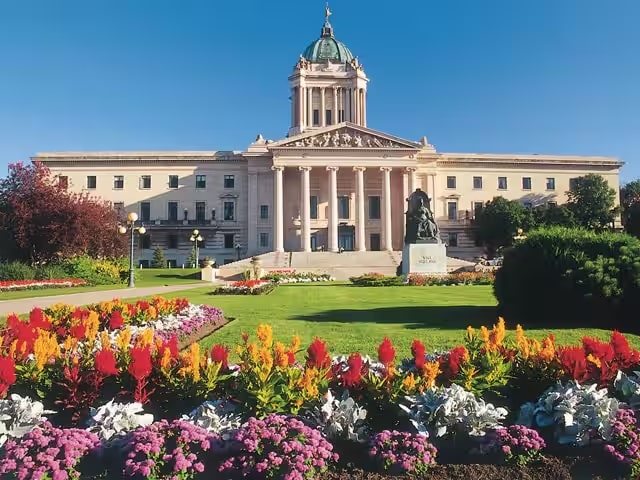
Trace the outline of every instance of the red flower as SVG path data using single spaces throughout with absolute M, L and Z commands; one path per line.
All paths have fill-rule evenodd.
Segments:
M 290 350 L 286 352 L 288 357 L 288 363 L 289 365 L 293 365 L 296 361 L 295 352 L 294 352 Z
M 328 369 L 331 365 L 331 360 L 325 342 L 320 339 L 321 338 L 316 337 L 307 350 L 306 365 L 310 368 L 314 367 L 320 369 Z
M 386 367 L 392 364 L 395 358 L 395 350 L 390 339 L 385 336 L 382 342 L 378 348 L 378 353 L 379 361 Z
M 109 328 L 114 330 L 119 328 L 123 326 L 124 324 L 124 320 L 120 311 L 116 310 L 111 314 L 109 321 Z
M 619 364 L 619 367 L 623 369 L 629 369 L 640 363 L 640 351 L 630 348 L 627 338 L 623 334 L 616 330 L 612 332 L 610 343 L 614 351 L 616 360 Z
M 10 386 L 14 384 L 16 380 L 15 368 L 15 364 L 12 358 L 8 357 L 0 357 L 0 398 L 3 398 Z
M 29 324 L 34 330 L 39 328 L 44 330 L 48 330 L 51 328 L 51 324 L 45 315 L 41 308 L 35 307 L 30 313 L 29 320 Z
M 133 347 L 130 352 L 131 360 L 128 367 L 128 371 L 136 380 L 140 381 L 149 376 L 152 370 L 152 365 L 150 349 L 149 347 Z
M 589 378 L 589 375 L 587 371 L 587 366 L 585 352 L 583 348 L 579 346 L 569 346 L 565 347 L 561 347 L 558 351 L 558 358 L 561 364 L 563 371 L 573 379 L 579 382 L 583 382 Z
M 228 365 L 228 349 L 222 345 L 216 344 L 211 348 L 210 357 L 213 363 L 221 363 L 223 369 L 227 369 Z
M 119 372 L 114 354 L 111 350 L 104 349 L 99 351 L 96 355 L 95 360 L 95 364 L 96 370 L 104 376 L 117 375 Z
M 440 367 L 445 377 L 450 380 L 456 378 L 460 371 L 460 367 L 464 360 L 468 350 L 463 346 L 457 346 L 450 351 L 447 355 L 440 358 Z
M 364 363 L 362 358 L 359 353 L 353 353 L 347 360 L 348 369 L 342 373 L 341 377 L 343 385 L 348 388 L 360 386 L 358 385 L 361 383 L 364 370 Z
M 76 324 L 78 325 L 73 326 L 70 328 L 70 332 L 71 336 L 75 337 L 76 339 L 81 340 L 85 337 L 86 331 L 85 325 L 81 324 Z
M 414 359 L 415 365 L 418 370 L 421 370 L 425 365 L 426 349 L 423 343 L 419 339 L 414 339 L 411 346 L 411 351 Z

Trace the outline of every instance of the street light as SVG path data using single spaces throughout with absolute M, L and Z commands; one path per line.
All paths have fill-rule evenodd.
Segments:
M 527 238 L 527 236 L 523 234 L 523 230 L 522 228 L 518 228 L 517 231 L 517 235 L 512 238 L 516 241 L 523 240 Z
M 240 260 L 240 256 L 241 246 L 239 243 L 236 243 L 235 247 L 237 254 L 237 258 L 238 262 Z
M 194 229 L 190 238 L 190 242 L 195 242 L 195 268 L 199 268 L 199 251 L 198 242 L 202 242 L 203 241 L 203 237 L 199 234 L 199 230 L 195 229 Z
M 134 212 L 130 212 L 127 216 L 127 220 L 126 225 L 121 225 L 117 228 L 120 234 L 126 234 L 129 230 L 130 234 L 130 266 L 128 287 L 131 288 L 135 287 L 135 282 L 134 275 L 135 277 L 134 258 L 134 232 L 137 231 L 139 235 L 143 235 L 146 233 L 146 229 L 143 225 L 137 226 L 135 224 L 138 219 L 138 215 Z

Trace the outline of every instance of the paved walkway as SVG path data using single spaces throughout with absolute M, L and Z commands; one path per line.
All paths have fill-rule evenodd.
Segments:
M 111 300 L 115 298 L 133 298 L 154 295 L 160 295 L 178 291 L 204 287 L 214 284 L 201 283 L 196 284 L 190 284 L 133 288 L 129 288 L 109 290 L 50 296 L 25 298 L 12 300 L 0 301 L 0 317 L 6 316 L 12 313 L 16 313 L 20 314 L 29 312 L 35 307 L 40 307 L 44 308 L 59 303 L 65 303 L 75 305 L 82 305 Z

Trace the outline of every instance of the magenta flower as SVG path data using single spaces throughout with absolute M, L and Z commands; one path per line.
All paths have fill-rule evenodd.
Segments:
M 426 436 L 406 432 L 392 431 L 386 430 L 373 437 L 369 453 L 382 467 L 386 471 L 393 473 L 406 473 L 404 472 L 423 474 L 427 471 L 429 467 L 436 464 L 437 448 L 429 442 Z

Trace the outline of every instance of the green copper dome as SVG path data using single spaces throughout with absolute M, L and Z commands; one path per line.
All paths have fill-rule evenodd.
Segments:
M 325 12 L 325 19 L 320 38 L 311 43 L 305 50 L 302 56 L 310 62 L 319 63 L 331 62 L 336 63 L 343 63 L 352 61 L 355 57 L 348 48 L 334 37 L 333 29 L 329 21 L 329 16 L 332 14 L 327 5 Z

